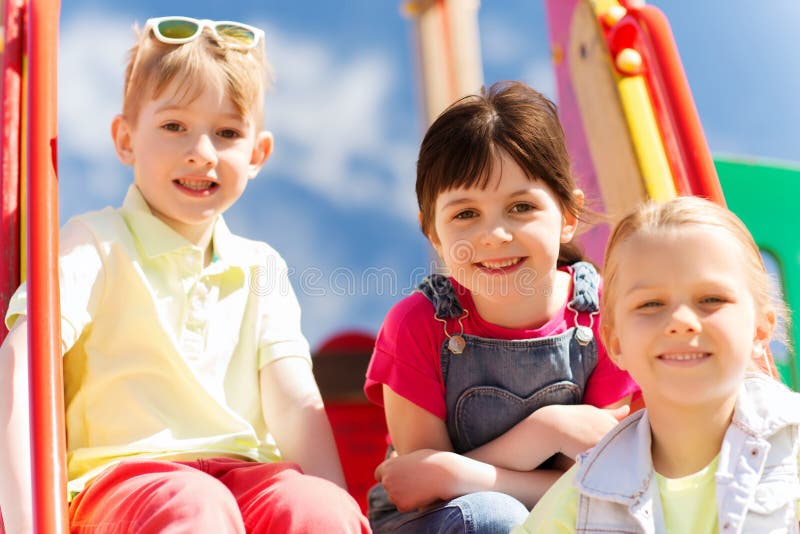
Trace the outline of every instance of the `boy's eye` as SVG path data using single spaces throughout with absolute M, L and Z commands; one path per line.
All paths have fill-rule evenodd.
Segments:
M 528 203 L 518 203 L 513 205 L 510 210 L 513 213 L 525 213 L 534 210 L 534 206 Z
M 236 139 L 242 136 L 237 130 L 231 129 L 224 129 L 219 131 L 217 135 L 223 138 L 228 139 Z
M 167 131 L 172 132 L 180 132 L 184 130 L 183 126 L 180 124 L 176 122 L 167 122 L 162 125 L 161 128 Z

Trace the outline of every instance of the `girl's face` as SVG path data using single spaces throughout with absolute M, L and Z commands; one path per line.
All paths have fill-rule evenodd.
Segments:
M 434 223 L 435 235 L 430 237 L 433 245 L 454 278 L 472 292 L 476 305 L 503 302 L 521 296 L 549 296 L 555 276 L 560 244 L 572 239 L 576 226 L 576 218 L 568 213 L 562 213 L 558 200 L 550 188 L 540 180 L 531 181 L 511 157 L 502 152 L 502 156 L 495 163 L 486 189 L 462 188 L 443 192 L 436 198 Z
M 756 352 L 767 345 L 774 320 L 773 315 L 755 304 L 746 270 L 741 260 L 742 248 L 735 238 L 723 229 L 696 225 L 677 231 L 634 234 L 618 246 L 618 270 L 614 287 L 615 300 L 605 312 L 613 314 L 608 350 L 620 367 L 628 371 L 641 387 L 646 404 L 666 403 L 683 406 L 695 406 L 734 400 L 745 372 Z

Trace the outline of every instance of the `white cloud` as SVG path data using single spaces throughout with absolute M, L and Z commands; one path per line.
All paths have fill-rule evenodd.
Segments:
M 62 173 L 60 184 L 61 193 L 69 205 L 80 202 L 80 198 L 88 198 L 93 202 L 81 211 L 98 207 L 97 203 L 110 203 L 118 201 L 127 185 L 126 173 L 117 161 L 109 133 L 111 120 L 121 107 L 125 53 L 132 43 L 134 35 L 130 21 L 105 14 L 89 12 L 65 21 L 61 29 L 59 53 L 59 151 L 61 157 L 80 162 L 80 172 Z M 86 32 L 86 28 L 93 28 L 91 33 Z
M 321 42 L 288 35 L 272 27 L 269 31 L 271 51 L 270 55 L 276 71 L 276 87 L 267 97 L 267 125 L 276 135 L 276 151 L 272 168 L 281 174 L 318 192 L 334 202 L 353 206 L 366 205 L 379 201 L 399 216 L 415 218 L 412 182 L 416 149 L 409 141 L 391 139 L 388 134 L 390 112 L 393 108 L 391 90 L 397 82 L 396 66 L 389 57 L 376 51 L 362 51 L 346 57 L 339 57 Z M 362 169 L 359 162 L 367 163 Z M 288 148 L 282 152 L 282 145 Z

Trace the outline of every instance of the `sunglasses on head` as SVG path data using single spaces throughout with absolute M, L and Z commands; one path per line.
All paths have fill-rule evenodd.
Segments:
M 255 47 L 264 36 L 263 30 L 242 23 L 231 21 L 214 21 L 206 19 L 196 19 L 188 17 L 173 16 L 147 19 L 145 30 L 152 29 L 154 35 L 159 41 L 169 44 L 183 44 L 195 40 L 202 32 L 205 27 L 209 28 L 217 39 L 231 45 L 249 49 Z

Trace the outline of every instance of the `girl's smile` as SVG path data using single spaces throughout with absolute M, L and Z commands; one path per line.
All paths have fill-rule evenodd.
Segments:
M 762 325 L 749 286 L 746 270 L 741 261 L 741 246 L 729 232 L 717 228 L 696 226 L 681 229 L 681 233 L 667 231 L 635 234 L 619 245 L 615 287 L 619 288 L 618 299 L 613 308 L 613 332 L 620 332 L 609 337 L 609 350 L 617 354 L 618 362 L 641 385 L 647 405 L 657 399 L 675 405 L 699 405 L 734 398 L 752 358 L 752 347 L 770 330 Z
M 513 257 L 511 258 L 505 258 L 488 260 L 484 260 L 476 263 L 476 266 L 484 272 L 491 275 L 506 275 L 511 273 L 522 267 L 525 263 L 526 257 Z

